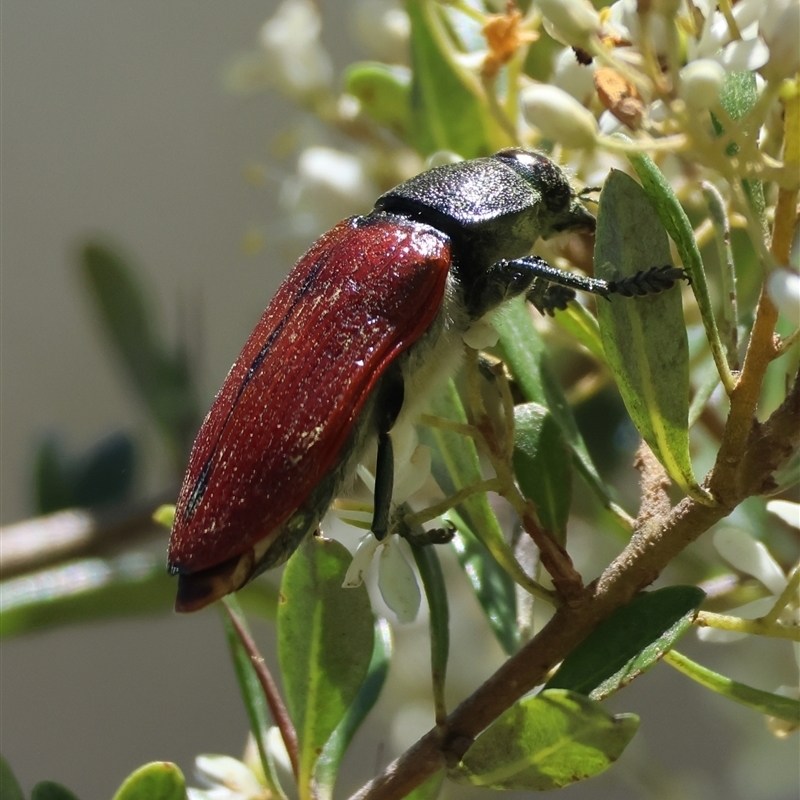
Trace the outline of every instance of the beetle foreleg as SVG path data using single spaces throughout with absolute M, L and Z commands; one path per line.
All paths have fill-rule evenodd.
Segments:
M 511 297 L 525 290 L 528 298 L 540 312 L 550 314 L 557 309 L 563 309 L 574 296 L 575 290 L 583 291 L 606 298 L 614 294 L 627 297 L 655 294 L 670 288 L 680 279 L 690 280 L 684 270 L 668 265 L 638 271 L 635 275 L 609 281 L 580 275 L 555 268 L 538 256 L 532 255 L 516 259 L 498 261 L 487 273 L 486 281 L 506 281 L 506 297 Z M 497 295 L 499 290 L 496 286 L 493 290 Z
M 384 377 L 380 385 L 377 409 L 378 443 L 375 474 L 374 507 L 371 531 L 378 540 L 382 540 L 387 535 L 390 519 L 394 477 L 394 448 L 389 432 L 395 424 L 403 404 L 404 394 L 404 383 L 400 369 L 392 368 Z

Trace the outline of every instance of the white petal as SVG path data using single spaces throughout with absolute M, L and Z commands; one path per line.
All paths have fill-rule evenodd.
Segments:
M 293 785 L 295 781 L 291 762 L 282 736 L 279 729 L 275 726 L 268 728 L 266 739 L 266 747 L 268 756 L 273 766 L 278 774 L 278 778 L 284 786 L 289 786 Z
M 499 340 L 499 333 L 491 324 L 488 320 L 481 318 L 472 324 L 462 336 L 463 341 L 472 349 L 476 350 L 480 350 L 495 346 Z
M 787 582 L 785 575 L 763 544 L 742 530 L 731 528 L 725 528 L 716 532 L 713 538 L 714 545 L 722 557 L 737 569 L 756 578 L 774 594 L 778 595 L 785 589 Z
M 412 453 L 411 458 L 401 465 L 396 465 L 393 493 L 393 502 L 400 503 L 411 497 L 425 485 L 431 473 L 431 453 L 430 448 L 424 445 L 418 445 Z
M 385 542 L 381 555 L 379 570 L 379 589 L 384 600 L 389 608 L 394 612 L 401 623 L 410 623 L 416 618 L 421 600 L 421 593 L 413 570 L 401 550 L 397 535 L 393 535 Z
M 195 770 L 198 777 L 210 785 L 225 788 L 230 794 L 230 798 L 258 798 L 262 793 L 262 788 L 251 770 L 240 761 L 229 756 L 217 755 L 201 755 L 195 759 Z
M 342 584 L 343 588 L 356 588 L 362 584 L 364 575 L 368 570 L 372 562 L 375 553 L 380 543 L 371 532 L 361 538 L 355 554 L 346 572 L 345 578 Z
M 595 91 L 593 76 L 597 64 L 593 61 L 591 65 L 584 65 L 579 63 L 572 48 L 564 48 L 556 58 L 553 75 L 550 82 L 559 88 L 565 91 L 581 103 L 586 104 L 593 96 Z
M 767 503 L 766 507 L 767 511 L 776 515 L 782 519 L 787 524 L 797 529 L 800 529 L 800 504 L 788 501 L 780 500 L 772 500 Z
M 770 53 L 764 42 L 759 38 L 745 40 L 738 40 L 727 44 L 715 58 L 727 71 L 753 71 L 762 67 L 767 63 Z

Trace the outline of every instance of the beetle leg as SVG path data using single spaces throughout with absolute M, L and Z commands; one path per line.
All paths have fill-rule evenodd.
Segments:
M 689 276 L 681 269 L 668 265 L 641 270 L 634 275 L 611 281 L 579 275 L 552 267 L 539 256 L 532 255 L 516 259 L 499 261 L 486 273 L 486 277 L 480 288 L 481 299 L 490 302 L 496 298 L 496 304 L 525 290 L 528 298 L 542 313 L 551 313 L 557 309 L 563 309 L 574 296 L 574 290 L 583 291 L 606 298 L 614 294 L 627 297 L 640 296 L 657 293 L 670 288 L 681 279 L 689 280 Z
M 398 368 L 390 367 L 388 372 L 383 378 L 380 385 L 377 406 L 378 445 L 375 475 L 374 508 L 371 530 L 378 541 L 384 539 L 388 532 L 391 509 L 394 475 L 394 456 L 392 440 L 389 433 L 396 421 L 402 407 L 404 396 L 404 386 L 402 374 Z

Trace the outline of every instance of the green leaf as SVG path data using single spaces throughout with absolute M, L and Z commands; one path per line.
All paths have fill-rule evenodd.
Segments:
M 665 229 L 676 246 L 683 265 L 689 276 L 718 372 L 728 386 L 733 384 L 713 311 L 704 266 L 691 223 L 668 182 L 651 158 L 643 154 L 629 154 L 628 159 L 639 177 L 643 188 Z M 619 136 L 623 141 L 630 142 L 627 137 Z
M 55 782 L 46 780 L 38 782 L 32 789 L 31 800 L 78 800 L 77 796 L 64 786 Z M 0 796 L 5 798 L 5 794 Z
M 627 409 L 637 429 L 673 480 L 694 498 L 705 496 L 695 480 L 690 459 L 688 430 L 689 376 L 688 343 L 679 290 L 675 287 L 660 294 L 634 298 L 611 295 L 609 301 L 598 303 L 598 315 L 605 352 Z M 668 239 L 658 217 L 640 186 L 623 172 L 613 171 L 605 182 L 600 199 L 595 250 L 596 275 L 611 280 L 634 275 L 638 271 L 671 264 Z
M 563 544 L 566 539 L 566 528 L 570 510 L 572 491 L 572 454 L 555 419 L 545 407 L 536 403 L 527 403 L 515 407 L 515 448 L 513 456 L 514 470 L 523 495 L 534 502 L 539 518 L 545 529 Z
M 571 449 L 577 470 L 605 506 L 610 508 L 611 502 L 610 493 L 597 471 L 575 421 L 573 413 L 549 364 L 546 345 L 533 324 L 529 310 L 522 297 L 503 306 L 502 311 L 493 317 L 492 323 L 500 335 L 500 347 L 503 358 L 527 400 L 545 406 L 556 420 L 566 441 Z
M 153 762 L 141 767 L 128 776 L 114 796 L 112 800 L 185 800 L 186 792 L 184 776 L 176 765 L 168 762 Z
M 434 546 L 417 546 L 411 543 L 412 552 L 423 583 L 429 610 L 429 626 L 431 645 L 431 667 L 434 703 L 437 722 L 447 717 L 444 697 L 446 676 L 450 645 L 449 628 L 449 610 L 446 586 L 440 562 Z
M 800 726 L 800 701 L 795 699 L 763 691 L 738 682 L 704 667 L 674 650 L 664 655 L 664 661 L 700 684 L 725 697 L 761 713 L 787 721 L 796 726 Z
M 267 740 L 267 735 L 271 721 L 268 704 L 264 692 L 249 655 L 228 615 L 222 612 L 222 621 L 236 676 L 247 714 L 250 727 L 258 750 L 262 768 L 269 789 L 277 796 L 281 796 L 282 790 L 274 769 Z M 222 600 L 229 611 L 244 629 L 248 630 L 247 623 L 236 595 L 230 595 Z
M 342 585 L 351 557 L 346 548 L 337 542 L 316 537 L 306 537 L 305 541 L 289 561 L 283 575 L 278 613 L 278 654 L 288 707 L 298 735 L 299 753 L 299 787 L 310 787 L 315 764 L 328 739 L 342 720 L 357 694 L 367 673 L 374 647 L 373 616 L 366 588 L 343 589 Z
M 541 791 L 560 788 L 600 773 L 617 760 L 638 729 L 639 718 L 631 714 L 611 715 L 599 704 L 582 695 L 564 690 L 548 690 L 536 696 L 523 698 L 505 712 L 480 735 L 466 753 L 457 769 L 450 773 L 451 778 L 460 782 L 497 789 L 524 789 Z
M 514 581 L 526 586 L 530 580 L 517 562 L 485 495 L 481 493 L 472 496 L 445 515 L 459 531 L 460 539 L 454 543 L 459 559 L 495 634 L 507 653 L 515 652 L 519 645 L 516 627 L 516 603 Z M 478 482 L 482 478 L 477 451 L 473 440 L 460 434 L 435 427 L 421 429 L 421 440 L 432 447 L 432 473 L 442 491 L 447 495 Z M 466 415 L 455 385 L 452 381 L 432 399 L 429 409 L 432 414 L 461 423 L 466 423 Z
M 174 603 L 175 583 L 166 573 L 162 559 L 146 553 L 131 552 L 112 559 L 93 558 L 70 562 L 21 577 L 0 582 L 0 636 L 7 637 L 72 623 L 157 612 L 168 612 Z
M 345 91 L 357 98 L 364 113 L 375 122 L 388 128 L 403 142 L 413 145 L 412 127 L 410 117 L 411 72 L 407 67 L 376 62 L 358 62 L 351 65 L 345 70 L 344 79 Z
M 600 700 L 628 684 L 636 677 L 647 670 L 671 648 L 690 626 L 705 596 L 701 589 L 691 586 L 673 586 L 638 595 L 629 603 L 616 611 L 567 656 L 555 674 L 545 685 L 545 689 L 568 689 Z
M 25 800 L 22 791 L 6 760 L 0 755 L 0 797 L 3 800 Z
M 425 156 L 440 150 L 452 151 L 467 159 L 490 154 L 507 142 L 489 113 L 476 78 L 467 70 L 459 66 L 454 57 L 453 47 L 436 5 L 425 0 L 407 0 L 405 5 L 411 24 L 410 46 L 411 50 L 412 81 L 410 98 L 411 108 L 410 128 L 416 149 Z
M 468 525 L 454 512 L 449 512 L 447 516 L 457 528 L 457 532 L 452 542 L 458 561 L 470 584 L 495 636 L 506 654 L 511 655 L 519 649 L 520 639 L 516 618 L 516 595 L 515 584 L 508 574 L 498 563 L 486 547 L 471 531 Z
M 182 470 L 184 460 L 199 425 L 200 417 L 196 393 L 187 355 L 180 347 L 173 354 L 168 351 L 153 323 L 154 309 L 134 270 L 120 254 L 96 242 L 88 242 L 81 252 L 81 268 L 99 317 L 127 372 L 151 416 L 170 446 L 172 455 Z
M 318 786 L 318 800 L 329 800 L 343 759 L 350 742 L 379 697 L 387 677 L 393 649 L 391 629 L 386 619 L 378 618 L 375 623 L 374 648 L 366 676 L 353 702 L 348 709 L 344 717 L 328 740 L 318 761 L 315 773 Z
M 586 348 L 596 359 L 602 363 L 606 361 L 600 334 L 599 326 L 595 317 L 578 302 L 570 302 L 565 310 L 555 310 L 554 319 L 556 323 L 570 334 Z

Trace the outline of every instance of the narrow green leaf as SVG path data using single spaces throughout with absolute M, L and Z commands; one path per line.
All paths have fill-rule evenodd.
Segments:
M 176 765 L 168 762 L 153 762 L 139 768 L 127 778 L 114 796 L 112 800 L 185 800 L 186 792 L 184 776 Z
M 96 558 L 70 562 L 0 583 L 0 636 L 7 637 L 78 622 L 167 611 L 173 607 L 176 583 L 166 573 L 162 559 L 143 553 L 132 552 L 107 560 Z
M 228 615 L 223 611 L 221 616 L 239 688 L 242 695 L 250 726 L 259 754 L 262 768 L 269 788 L 275 795 L 280 796 L 282 792 L 269 751 L 267 736 L 271 721 L 269 708 L 264 692 L 249 655 Z M 248 630 L 247 623 L 236 595 L 230 595 L 224 599 L 224 604 L 244 629 Z
M 351 65 L 345 70 L 344 79 L 345 91 L 357 98 L 364 113 L 375 122 L 388 128 L 403 142 L 413 146 L 413 137 L 410 116 L 411 72 L 407 67 L 376 62 L 358 62 Z
M 668 182 L 651 158 L 643 154 L 630 154 L 628 157 L 641 182 L 642 186 L 666 231 L 676 246 L 684 268 L 690 276 L 692 288 L 700 313 L 717 369 L 726 386 L 732 386 L 732 379 L 713 310 L 704 266 L 691 223 Z M 627 137 L 621 136 L 622 140 L 629 141 Z
M 563 544 L 566 539 L 566 528 L 570 510 L 572 493 L 572 454 L 555 419 L 545 407 L 536 403 L 527 403 L 515 407 L 515 448 L 513 456 L 514 470 L 522 493 L 535 503 L 539 518 L 545 529 Z
M 431 647 L 431 665 L 434 702 L 437 722 L 445 719 L 447 714 L 444 697 L 447 667 L 450 643 L 449 632 L 449 610 L 446 586 L 441 566 L 434 546 L 417 546 L 410 542 L 412 550 L 423 584 L 429 609 L 429 624 Z
M 484 494 L 476 494 L 459 504 L 455 510 L 445 515 L 462 535 L 462 540 L 456 547 L 460 563 L 465 570 L 492 627 L 500 642 L 509 654 L 518 648 L 517 634 L 512 629 L 516 627 L 516 604 L 513 581 L 524 587 L 529 585 L 530 579 L 521 568 L 505 540 L 502 530 Z M 421 431 L 421 439 L 432 447 L 432 472 L 439 486 L 446 495 L 476 483 L 482 478 L 477 451 L 473 439 L 432 426 Z M 451 381 L 446 389 L 436 394 L 430 405 L 430 413 L 461 423 L 466 423 L 466 415 L 455 385 Z M 477 560 L 482 560 L 481 573 L 471 571 Z M 488 553 L 496 563 L 495 568 L 484 558 Z
M 447 44 L 447 33 L 435 4 L 421 0 L 407 0 L 405 5 L 411 24 L 410 45 L 411 49 L 412 80 L 410 97 L 411 109 L 411 131 L 416 149 L 425 156 L 440 150 L 452 151 L 467 159 L 490 154 L 507 142 L 483 102 L 479 85 L 473 75 L 457 64 Z
M 677 669 L 698 683 L 727 698 L 750 708 L 760 713 L 784 720 L 800 727 L 800 701 L 795 699 L 763 691 L 738 682 L 704 667 L 676 651 L 672 650 L 664 656 L 664 661 Z
M 565 310 L 556 310 L 554 316 L 555 322 L 570 334 L 578 341 L 601 363 L 605 363 L 605 354 L 601 339 L 599 326 L 595 317 L 583 306 L 577 302 L 571 302 Z
M 491 320 L 501 336 L 499 344 L 503 358 L 527 400 L 545 406 L 558 422 L 564 437 L 572 451 L 576 467 L 588 485 L 607 508 L 611 505 L 610 491 L 599 475 L 577 426 L 573 413 L 549 364 L 546 346 L 533 323 L 528 309 L 522 297 L 503 306 L 503 310 Z
M 630 298 L 612 295 L 609 300 L 598 304 L 598 316 L 605 351 L 627 409 L 637 429 L 674 481 L 693 497 L 702 498 L 704 494 L 694 477 L 689 452 L 688 422 L 689 388 L 688 340 L 682 311 L 680 291 L 675 287 L 658 295 Z M 633 275 L 639 271 L 672 263 L 667 236 L 646 195 L 634 180 L 621 171 L 612 171 L 605 183 L 600 198 L 595 250 L 596 274 L 601 278 L 612 280 Z
M 649 668 L 671 648 L 690 626 L 705 596 L 702 590 L 693 586 L 673 586 L 638 595 L 629 603 L 616 611 L 567 656 L 555 674 L 545 685 L 545 689 L 569 689 L 599 700 L 620 689 Z
M 457 531 L 452 543 L 459 562 L 488 620 L 491 629 L 506 654 L 511 655 L 519 649 L 520 637 L 516 617 L 517 606 L 515 584 L 508 574 L 498 563 L 486 547 L 471 531 L 469 526 L 453 511 L 446 516 L 455 524 Z
M 344 589 L 342 585 L 351 557 L 346 548 L 337 542 L 316 537 L 306 537 L 305 541 L 290 559 L 283 574 L 278 615 L 278 654 L 289 711 L 296 728 L 300 753 L 299 787 L 310 787 L 316 762 L 330 736 L 343 719 L 363 683 L 371 660 L 374 642 L 374 621 L 366 588 Z
M 638 729 L 639 718 L 631 714 L 611 715 L 599 704 L 582 695 L 564 690 L 548 690 L 538 695 L 524 698 L 505 712 L 476 739 L 450 777 L 456 781 L 496 789 L 524 789 L 541 791 L 560 788 L 600 773 L 617 760 Z
M 182 465 L 200 421 L 199 406 L 187 355 L 179 348 L 173 353 L 169 353 L 154 324 L 153 307 L 135 271 L 120 254 L 97 242 L 88 242 L 81 252 L 81 269 L 102 324 L 130 378 L 149 412 L 169 444 L 174 458 Z
M 55 782 L 47 780 L 39 782 L 33 787 L 31 795 L 31 800 L 78 800 L 77 796 L 67 788 Z M 4 794 L 0 796 L 5 798 Z
M 374 648 L 366 676 L 353 702 L 348 709 L 344 718 L 327 741 L 316 767 L 315 774 L 318 786 L 318 800 L 327 800 L 331 798 L 336 779 L 348 746 L 369 712 L 378 700 L 388 674 L 393 648 L 391 629 L 388 622 L 382 618 L 378 618 L 375 623 Z

